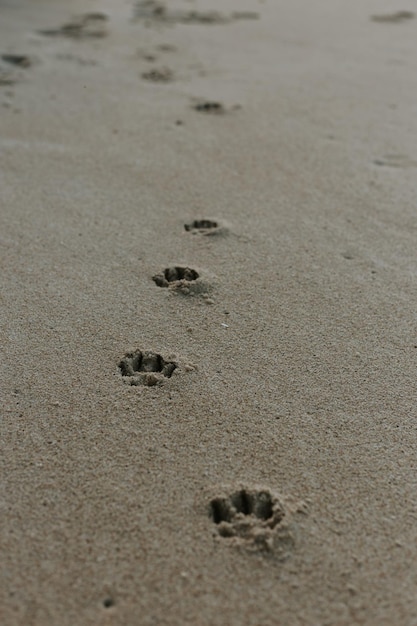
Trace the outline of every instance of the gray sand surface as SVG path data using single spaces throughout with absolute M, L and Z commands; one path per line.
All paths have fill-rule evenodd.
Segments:
M 414 6 L 386 0 L 211 0 L 140 5 L 130 0 L 0 0 L 0 109 L 0 252 L 1 256 L 0 379 L 0 626 L 281 626 L 417 625 L 416 326 L 417 250 L 417 18 L 393 15 Z M 119 362 L 138 349 L 137 369 L 157 369 L 157 363 L 175 363 L 175 371 L 120 373 Z M 156 285 L 153 276 L 183 276 L 186 269 L 197 272 L 198 280 Z M 218 223 L 215 232 L 184 229 L 200 219 Z M 22 65 L 9 55 L 28 57 Z

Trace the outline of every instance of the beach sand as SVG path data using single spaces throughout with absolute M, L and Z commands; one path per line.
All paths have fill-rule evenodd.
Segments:
M 416 366 L 417 352 L 416 311 L 417 21 L 405 6 L 385 0 L 265 0 L 209 0 L 162 3 L 127 0 L 0 0 L 0 139 L 1 365 L 0 622 L 3 626 L 153 625 L 234 626 L 416 625 L 417 616 Z

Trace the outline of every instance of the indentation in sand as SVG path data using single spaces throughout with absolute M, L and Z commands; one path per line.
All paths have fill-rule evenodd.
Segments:
M 144 79 L 152 82 L 167 83 L 173 81 L 173 72 L 168 68 L 155 68 L 151 70 L 143 73 L 142 76 Z
M 123 378 L 132 385 L 140 385 L 153 386 L 162 382 L 164 378 L 170 378 L 178 365 L 174 360 L 166 359 L 159 354 L 151 351 L 144 351 L 139 349 L 127 353 L 119 363 L 119 368 Z
M 204 113 L 215 114 L 222 114 L 226 112 L 226 110 L 223 104 L 219 102 L 215 101 L 200 101 L 193 105 L 193 108 L 197 111 Z
M 386 14 L 372 15 L 371 18 L 372 21 L 383 23 L 399 23 L 415 18 L 415 13 L 410 11 L 402 10 L 403 11 L 398 11 L 390 14 Z
M 218 221 L 210 219 L 196 219 L 189 223 L 184 224 L 185 230 L 193 234 L 208 235 L 213 235 L 218 234 L 222 231 L 222 227 Z
M 134 12 L 134 18 L 139 19 L 146 19 L 160 22 L 171 23 L 196 24 L 223 24 L 228 23 L 238 18 L 220 13 L 216 11 L 206 11 L 204 12 L 193 10 L 170 9 L 163 3 L 157 0 L 142 0 L 136 4 Z
M 61 26 L 54 29 L 47 29 L 39 31 L 41 35 L 50 36 L 62 36 L 79 40 L 91 38 L 100 38 L 104 37 L 108 34 L 107 27 L 108 16 L 102 13 L 89 13 L 79 16 L 74 17 L 71 21 Z
M 395 168 L 408 168 L 417 166 L 417 161 L 411 158 L 406 155 L 400 154 L 387 154 L 373 161 L 375 165 L 388 167 Z
M 224 492 L 212 498 L 209 504 L 209 515 L 216 527 L 217 534 L 222 538 L 235 545 L 259 550 L 274 551 L 278 557 L 286 558 L 294 545 L 294 538 L 289 525 L 290 512 L 284 504 L 281 498 L 266 488 L 254 488 L 242 487 L 225 494 Z
M 208 305 L 214 302 L 210 297 L 213 287 L 213 281 L 215 277 L 205 270 L 192 268 L 186 265 L 173 265 L 154 275 L 152 278 L 157 286 L 167 289 L 168 292 L 175 295 L 192 296 L 201 296 Z
M 153 277 L 154 282 L 160 287 L 168 287 L 171 285 L 179 283 L 184 283 L 188 286 L 199 278 L 199 275 L 197 271 L 187 266 L 173 266 L 165 269 L 162 273 L 158 274 Z
M 1 54 L 1 60 L 9 64 L 22 68 L 27 68 L 32 65 L 32 61 L 30 57 L 26 55 L 16 54 Z

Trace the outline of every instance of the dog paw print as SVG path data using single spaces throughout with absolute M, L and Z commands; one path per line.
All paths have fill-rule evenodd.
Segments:
M 32 60 L 29 56 L 21 54 L 1 54 L 1 60 L 6 63 L 20 68 L 29 68 L 32 64 Z
M 220 495 L 211 499 L 209 507 L 209 514 L 216 527 L 217 533 L 220 537 L 237 545 L 242 545 L 249 548 L 277 552 L 283 557 L 287 556 L 288 552 L 292 547 L 294 542 L 288 523 L 288 513 L 280 499 L 267 489 L 259 489 L 241 488 L 228 495 Z
M 196 111 L 204 113 L 213 114 L 223 114 L 226 110 L 223 104 L 219 102 L 215 101 L 201 101 L 196 103 L 193 107 Z
M 207 303 L 212 305 L 213 301 L 209 294 L 213 291 L 213 281 L 215 277 L 204 270 L 197 270 L 188 266 L 176 265 L 167 268 L 152 277 L 152 279 L 157 286 L 168 290 L 168 292 L 176 295 L 191 296 L 201 296 Z
M 158 0 L 142 0 L 136 4 L 135 11 L 135 19 L 142 19 L 171 24 L 179 23 L 188 24 L 222 24 L 231 22 L 231 17 L 214 11 L 201 12 L 192 10 L 170 9 Z
M 387 154 L 378 159 L 374 159 L 374 164 L 380 166 L 384 167 L 397 168 L 408 168 L 417 166 L 417 161 L 406 155 L 400 154 Z
M 217 220 L 204 218 L 205 219 L 196 219 L 188 223 L 184 224 L 185 231 L 191 234 L 196 235 L 212 236 L 226 234 L 227 230 L 228 230 L 225 224 L 221 223 Z
M 166 359 L 159 354 L 149 351 L 136 350 L 136 351 L 126 353 L 119 363 L 119 369 L 124 380 L 132 385 L 140 385 L 153 386 L 162 383 L 165 378 L 170 378 L 178 365 L 174 360 Z
M 187 266 L 175 266 L 167 268 L 160 273 L 153 276 L 153 280 L 158 287 L 167 288 L 169 287 L 183 292 L 188 294 L 191 290 L 195 290 L 196 282 L 199 277 L 199 273 L 195 270 Z
M 218 101 L 210 100 L 198 100 L 194 99 L 194 103 L 192 106 L 193 109 L 198 112 L 211 115 L 221 115 L 240 110 L 243 107 L 239 104 L 237 104 L 227 107 L 222 103 Z
M 375 22 L 386 23 L 400 23 L 414 18 L 415 14 L 410 11 L 402 10 L 389 14 L 383 14 L 375 15 L 371 16 L 371 20 Z
M 81 39 L 100 38 L 104 37 L 108 34 L 107 27 L 108 16 L 102 13 L 97 12 L 95 13 L 90 13 L 78 16 L 69 22 L 62 25 L 62 26 L 52 29 L 47 29 L 39 31 L 42 35 L 51 37 L 58 36 L 81 40 Z
M 172 81 L 174 77 L 172 70 L 168 68 L 155 68 L 142 74 L 142 78 L 151 82 L 162 83 L 167 83 Z
M 31 66 L 31 61 L 29 57 L 24 55 L 6 54 L 0 54 L 0 86 L 10 86 L 19 82 L 23 78 L 24 72 L 20 71 L 26 69 Z

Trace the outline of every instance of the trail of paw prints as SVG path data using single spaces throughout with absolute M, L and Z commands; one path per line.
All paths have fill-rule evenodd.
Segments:
M 145 19 L 147 23 L 164 23 L 168 24 L 181 23 L 219 24 L 227 23 L 231 20 L 227 16 L 215 11 L 201 12 L 190 10 L 170 9 L 163 3 L 156 0 L 142 0 L 136 3 L 134 11 L 134 19 Z
M 173 24 L 177 23 L 182 24 L 204 24 L 208 25 L 225 24 L 231 23 L 235 20 L 250 20 L 259 18 L 259 13 L 252 11 L 239 11 L 227 14 L 216 11 L 200 11 L 185 9 L 184 10 L 168 8 L 163 2 L 156 0 L 142 0 L 136 3 L 134 11 L 134 19 L 139 20 L 145 20 L 147 24 L 158 23 Z
M 52 37 L 66 37 L 72 39 L 80 40 L 94 38 L 102 38 L 108 35 L 107 23 L 108 21 L 108 16 L 102 13 L 97 12 L 95 13 L 89 13 L 74 17 L 72 20 L 58 27 L 50 29 L 46 29 L 38 31 L 41 35 Z
M 306 514 L 307 510 L 305 503 L 300 502 L 293 506 L 287 505 L 282 497 L 265 488 L 258 488 L 242 487 L 235 490 L 220 489 L 221 492 L 210 499 L 208 514 L 215 526 L 215 534 L 230 545 L 267 552 L 273 552 L 278 559 L 286 559 L 294 549 L 295 539 L 292 522 L 293 518 L 296 513 Z
M 401 10 L 393 13 L 388 14 L 384 14 L 372 15 L 370 19 L 375 22 L 384 23 L 394 23 L 398 24 L 412 19 L 415 17 L 415 13 L 410 11 L 405 10 Z
M 153 0 L 144 0 L 136 5 L 135 18 L 148 20 L 150 24 L 154 22 L 161 23 L 223 23 L 238 19 L 253 19 L 259 15 L 251 12 L 236 12 L 229 16 L 225 16 L 216 12 L 204 13 L 193 11 L 170 10 L 163 3 Z M 193 109 L 202 113 L 221 115 L 242 108 L 238 105 L 227 107 L 221 102 L 214 100 L 194 99 Z M 172 82 L 175 78 L 175 72 L 170 67 L 163 65 L 144 71 L 141 75 L 144 80 L 155 83 L 164 84 Z M 175 52 L 176 47 L 161 44 L 155 51 L 138 51 L 138 57 L 150 63 L 156 63 L 160 53 Z M 176 125 L 180 125 L 184 122 L 179 120 Z

